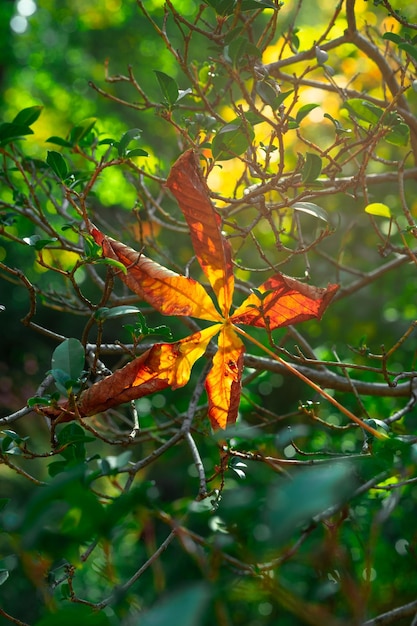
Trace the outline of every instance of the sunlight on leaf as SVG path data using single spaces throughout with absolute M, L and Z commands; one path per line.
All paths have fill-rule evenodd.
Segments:
M 382 203 L 371 203 L 366 206 L 364 210 L 369 214 L 382 217 L 391 218 L 391 212 L 390 208 L 386 205 Z

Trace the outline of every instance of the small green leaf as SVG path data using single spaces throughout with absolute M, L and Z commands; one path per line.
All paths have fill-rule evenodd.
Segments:
M 11 123 L 2 123 L 0 126 L 0 144 L 5 145 L 17 139 L 21 139 L 26 135 L 30 135 L 34 133 L 28 126 L 19 124 Z
M 68 175 L 68 168 L 65 160 L 63 156 L 59 153 L 55 151 L 48 151 L 46 160 L 48 164 L 60 180 L 65 180 Z
M 317 154 L 307 152 L 305 158 L 305 162 L 302 171 L 302 183 L 309 183 L 313 182 L 317 179 L 321 172 L 322 168 L 322 160 Z
M 177 102 L 179 94 L 179 89 L 177 84 L 175 80 L 171 77 L 163 72 L 158 70 L 154 70 L 157 79 L 164 98 L 166 104 L 171 107 Z
M 140 626 L 165 626 L 172 622 L 172 616 L 177 615 L 181 615 L 181 626 L 198 626 L 203 623 L 203 619 L 209 602 L 211 593 L 208 585 L 202 584 L 195 584 L 188 586 L 181 590 L 167 595 L 155 603 L 153 607 L 141 613 Z
M 12 123 L 25 126 L 31 126 L 39 117 L 42 111 L 43 107 L 42 105 L 36 105 L 24 109 L 19 112 L 14 119 Z
M 85 358 L 84 347 L 78 339 L 70 338 L 63 341 L 53 352 L 51 364 L 53 370 L 61 370 L 68 375 L 70 379 L 75 380 L 79 379 L 83 371 Z
M 399 49 L 403 50 L 410 56 L 415 60 L 417 60 L 417 48 L 413 45 L 407 42 L 406 42 L 398 44 Z
M 317 218 L 322 220 L 329 223 L 329 218 L 327 213 L 324 209 L 317 205 L 313 203 L 309 202 L 295 202 L 291 207 L 292 209 L 312 215 Z
M 260 81 L 256 83 L 256 91 L 263 102 L 269 105 L 274 109 L 277 107 L 277 98 L 278 94 L 276 88 L 267 81 Z
M 70 142 L 58 136 L 50 136 L 45 142 L 50 143 L 64 147 L 72 147 Z
M 288 90 L 290 91 L 282 92 L 278 95 L 277 95 L 275 103 L 275 108 L 278 108 L 285 100 L 288 97 L 292 94 L 294 90 Z
M 100 258 L 95 260 L 96 265 L 97 264 L 101 264 L 110 265 L 121 271 L 123 274 L 127 275 L 127 270 L 126 266 L 122 263 L 114 259 L 106 258 Z
M 298 124 L 313 110 L 318 107 L 319 107 L 319 104 L 311 103 L 305 105 L 300 108 L 296 115 L 296 121 Z
M 86 137 L 94 127 L 98 118 L 87 118 L 72 128 L 70 132 L 69 140 L 71 145 L 75 145 L 79 143 L 82 139 Z
M 316 45 L 315 50 L 316 58 L 319 65 L 324 65 L 328 59 L 329 57 L 328 53 L 317 46 Z
M 229 57 L 234 66 L 238 67 L 247 63 L 247 58 L 251 57 L 259 59 L 262 57 L 260 50 L 245 37 L 240 36 L 233 39 L 225 50 L 225 57 Z
M 404 123 L 399 123 L 395 124 L 384 138 L 387 142 L 393 145 L 402 146 L 408 145 L 410 137 L 410 129 L 408 125 Z
M 127 147 L 131 142 L 140 138 L 141 136 L 141 129 L 133 128 L 124 133 L 121 138 L 118 144 L 118 152 L 119 156 L 126 156 Z
M 351 129 L 344 129 L 340 122 L 336 119 L 332 117 L 329 113 L 324 113 L 323 117 L 328 119 L 334 124 L 335 128 L 337 134 L 344 132 L 345 133 L 351 133 Z
M 127 150 L 125 154 L 126 158 L 137 157 L 145 157 L 150 156 L 148 152 L 140 148 L 135 148 L 137 149 Z
M 370 124 L 376 124 L 384 113 L 383 109 L 372 104 L 357 98 L 347 100 L 343 105 L 342 108 L 346 109 L 353 117 L 361 121 L 366 122 Z
M 399 35 L 395 33 L 391 32 L 385 32 L 382 37 L 383 39 L 391 41 L 398 44 L 404 41 L 402 37 Z
M 28 245 L 35 248 L 36 250 L 40 250 L 44 248 L 48 245 L 57 241 L 57 238 L 43 239 L 38 235 L 31 235 L 33 236 L 23 238 L 23 241 Z
M 221 128 L 216 134 L 212 142 L 212 151 L 214 160 L 228 160 L 245 152 L 249 147 L 254 137 L 253 127 L 245 126 L 241 119 L 237 119 Z
M 125 305 L 117 306 L 112 308 L 104 307 L 98 308 L 93 317 L 97 320 L 103 321 L 107 319 L 133 314 L 138 314 L 139 310 L 138 307 Z
M 371 203 L 366 206 L 364 210 L 369 214 L 377 216 L 385 217 L 386 218 L 391 218 L 391 212 L 390 208 L 386 205 L 382 203 Z
M 27 402 L 28 407 L 31 407 L 39 405 L 42 406 L 47 406 L 51 404 L 51 397 L 50 395 L 47 395 L 43 396 L 35 396 L 28 399 Z
M 4 584 L 7 579 L 8 579 L 9 575 L 9 574 L 8 570 L 4 569 L 0 569 L 0 585 Z

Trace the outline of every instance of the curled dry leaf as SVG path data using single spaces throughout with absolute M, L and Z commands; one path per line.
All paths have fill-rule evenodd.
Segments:
M 209 406 L 208 413 L 213 428 L 224 428 L 236 421 L 239 406 L 243 365 L 244 345 L 237 332 L 237 325 L 242 324 L 266 328 L 270 330 L 314 318 L 320 318 L 337 290 L 338 285 L 330 285 L 326 288 L 316 288 L 277 273 L 266 281 L 231 314 L 234 283 L 231 248 L 220 228 L 221 221 L 209 197 L 209 192 L 195 153 L 191 150 L 183 154 L 173 166 L 166 185 L 175 196 L 189 227 L 192 242 L 197 259 L 212 288 L 218 304 L 218 310 L 204 287 L 195 280 L 175 273 L 120 242 L 104 235 L 93 226 L 92 235 L 102 248 L 104 256 L 122 263 L 126 267 L 127 273 L 118 272 L 119 278 L 144 300 L 164 315 L 190 316 L 214 323 L 205 329 L 175 343 L 159 343 L 124 367 L 81 393 L 75 408 L 64 404 L 59 410 L 64 412 L 63 419 L 94 414 L 127 401 L 170 387 L 175 389 L 187 383 L 194 363 L 204 354 L 211 339 L 218 335 L 218 348 L 205 383 Z

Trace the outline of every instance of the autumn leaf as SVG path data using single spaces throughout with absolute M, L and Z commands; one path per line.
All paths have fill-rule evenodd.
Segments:
M 218 336 L 218 348 L 206 379 L 206 389 L 208 397 L 208 414 L 213 428 L 224 428 L 237 420 L 242 380 L 244 345 L 239 336 L 239 324 L 265 328 L 269 330 L 315 318 L 320 318 L 337 290 L 338 285 L 330 285 L 324 289 L 313 287 L 278 273 L 267 280 L 232 313 L 231 309 L 234 289 L 234 282 L 231 247 L 221 231 L 221 220 L 210 199 L 209 192 L 195 153 L 191 149 L 180 157 L 172 168 L 166 184 L 176 198 L 187 223 L 196 257 L 217 299 L 218 309 L 202 284 L 195 280 L 173 272 L 122 243 L 104 235 L 93 226 L 90 232 L 103 251 L 103 256 L 122 264 L 127 272 L 116 271 L 121 280 L 142 299 L 164 315 L 188 316 L 209 321 L 212 325 L 177 342 L 157 344 L 127 365 L 83 392 L 74 407 L 63 405 L 60 409 L 63 413 L 87 416 L 168 387 L 175 389 L 188 383 L 194 363 L 204 354 L 211 340 Z

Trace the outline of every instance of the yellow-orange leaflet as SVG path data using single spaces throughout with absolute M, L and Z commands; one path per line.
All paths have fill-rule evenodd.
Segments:
M 231 247 L 220 231 L 220 218 L 213 205 L 195 153 L 191 150 L 183 154 L 173 166 L 166 185 L 175 196 L 189 227 L 191 239 L 197 259 L 211 286 L 218 302 L 220 314 L 202 284 L 192 279 L 175 273 L 119 242 L 104 235 L 93 226 L 91 232 L 96 241 L 102 248 L 104 256 L 122 263 L 126 268 L 126 274 L 119 272 L 119 277 L 136 293 L 164 315 L 189 316 L 210 321 L 213 325 L 177 342 L 156 344 L 145 353 L 121 369 L 81 394 L 77 408 L 80 415 L 88 415 L 167 387 L 179 388 L 188 382 L 194 364 L 205 352 L 210 341 L 218 334 L 218 346 L 206 383 L 209 406 L 209 417 L 213 428 L 223 428 L 236 421 L 239 405 L 243 364 L 244 346 L 236 331 L 237 323 L 272 329 L 314 318 L 320 318 L 337 289 L 338 285 L 330 285 L 325 289 L 316 288 L 277 273 L 262 284 L 257 293 L 251 294 L 230 316 L 234 287 Z

